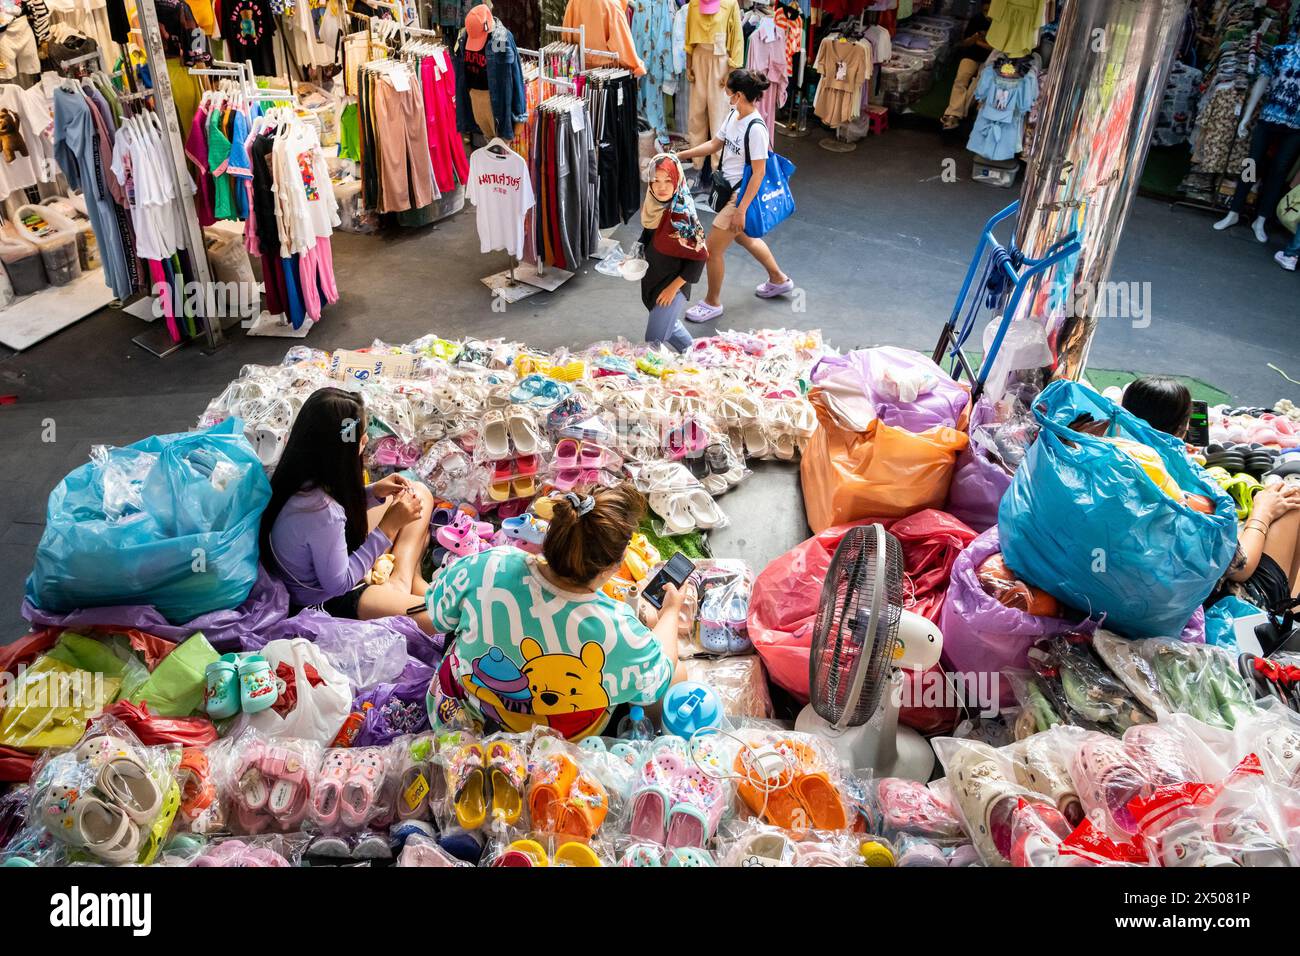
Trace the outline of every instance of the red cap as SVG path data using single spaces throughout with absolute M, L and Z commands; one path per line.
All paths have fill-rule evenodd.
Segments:
M 466 49 L 477 52 L 483 49 L 494 27 L 494 21 L 489 7 L 485 4 L 479 4 L 472 8 L 466 15 L 465 26 L 467 32 Z

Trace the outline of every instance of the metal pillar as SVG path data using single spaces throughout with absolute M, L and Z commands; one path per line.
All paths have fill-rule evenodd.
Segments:
M 1091 340 L 1104 307 L 1116 297 L 1103 294 L 1121 232 L 1138 186 L 1151 135 L 1187 9 L 1187 0 L 1069 0 L 1063 12 L 1049 70 L 1040 93 L 1037 128 L 1030 151 L 1014 245 L 1028 258 L 1038 259 L 1070 232 L 1077 231 L 1081 249 L 1050 270 L 1033 294 L 1023 299 L 1015 318 L 1032 317 L 1044 323 L 1057 361 L 1053 377 L 1078 379 L 1085 369 Z

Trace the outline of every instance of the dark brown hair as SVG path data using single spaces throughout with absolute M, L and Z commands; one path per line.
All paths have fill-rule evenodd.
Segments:
M 613 487 L 601 487 L 588 492 L 595 501 L 586 514 L 578 514 L 586 495 L 559 495 L 554 500 L 553 514 L 543 545 L 543 554 L 551 569 L 559 576 L 574 583 L 585 584 L 619 563 L 645 512 L 645 498 L 631 483 L 625 482 Z
M 756 102 L 770 86 L 770 80 L 763 74 L 756 71 L 744 69 L 733 69 L 728 75 L 726 82 L 726 89 L 731 92 L 738 93 L 751 103 Z

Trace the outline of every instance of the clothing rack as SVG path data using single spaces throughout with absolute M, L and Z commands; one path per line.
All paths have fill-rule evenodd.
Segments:
M 162 122 L 177 191 L 195 281 L 205 290 L 212 288 L 212 276 L 207 256 L 203 231 L 199 222 L 193 195 L 187 188 L 178 188 L 190 182 L 179 121 L 155 3 L 142 2 L 137 4 L 140 36 L 152 80 L 157 107 L 155 113 Z M 208 352 L 214 351 L 226 343 L 221 317 L 206 314 L 207 296 L 194 296 L 198 322 L 202 326 Z M 184 343 L 173 343 L 164 328 L 147 330 L 132 341 L 161 358 L 175 352 Z

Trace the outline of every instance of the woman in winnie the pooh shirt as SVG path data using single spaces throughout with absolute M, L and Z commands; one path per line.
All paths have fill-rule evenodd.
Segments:
M 430 590 L 427 602 L 434 627 L 448 634 L 447 654 L 430 690 L 430 716 L 434 727 L 481 723 L 487 733 L 500 729 L 519 733 L 536 725 L 548 726 L 573 741 L 604 731 L 613 708 L 622 703 L 653 705 L 678 677 L 677 621 L 684 595 L 668 584 L 654 630 L 643 625 L 631 607 L 600 592 L 622 563 L 624 552 L 644 513 L 644 498 L 628 483 L 580 495 L 571 493 L 554 500 L 554 512 L 543 546 L 543 560 L 512 547 L 495 548 L 457 561 L 444 572 Z

